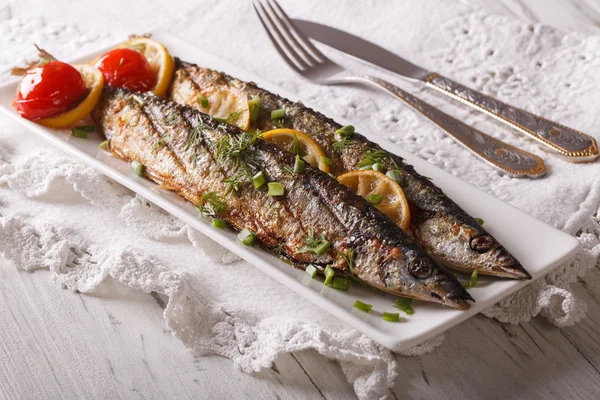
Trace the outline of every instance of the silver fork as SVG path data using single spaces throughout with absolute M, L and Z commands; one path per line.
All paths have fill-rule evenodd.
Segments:
M 493 166 L 513 176 L 537 178 L 547 173 L 543 160 L 537 156 L 496 139 L 452 117 L 411 94 L 388 82 L 373 76 L 357 76 L 329 59 L 313 45 L 310 41 L 294 24 L 275 0 L 253 0 L 253 6 L 270 39 L 287 64 L 303 77 L 314 83 L 324 85 L 353 84 L 365 84 L 382 90 L 402 101 L 428 118 L 476 155 Z

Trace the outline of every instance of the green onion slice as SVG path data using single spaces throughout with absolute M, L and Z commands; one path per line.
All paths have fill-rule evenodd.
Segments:
M 88 137 L 88 133 L 90 133 L 94 131 L 94 127 L 92 126 L 77 126 L 72 129 L 72 134 L 74 137 L 87 139 Z
M 354 134 L 355 130 L 354 126 L 350 125 L 347 125 L 337 130 L 335 133 L 340 135 L 342 138 L 343 139 L 347 139 L 351 137 Z
M 209 100 L 201 93 L 199 93 L 198 96 L 198 101 L 201 107 L 204 108 L 208 108 L 209 106 Z
M 324 239 L 319 245 L 314 248 L 314 253 L 318 255 L 320 255 L 326 252 L 329 248 L 331 244 L 329 241 L 325 240 Z
M 270 182 L 266 185 L 268 186 L 268 195 L 274 197 L 279 196 L 283 196 L 285 191 L 284 192 L 284 188 L 282 184 L 278 182 Z
M 108 139 L 99 144 L 98 148 L 102 149 L 109 148 L 110 142 L 110 140 Z
M 383 312 L 383 320 L 393 322 L 398 322 L 399 320 L 399 313 L 395 313 Z
M 320 156 L 320 161 L 325 164 L 329 166 L 333 165 L 333 161 L 329 158 L 325 156 Z
M 250 115 L 250 122 L 252 123 L 256 122 L 257 119 L 259 114 L 260 108 L 260 97 L 258 96 L 253 96 L 248 102 L 249 109 Z
M 275 120 L 279 119 L 284 118 L 286 114 L 286 110 L 284 109 L 276 109 L 278 110 L 273 110 L 271 113 L 271 120 Z
M 296 155 L 294 166 L 294 173 L 299 174 L 303 173 L 305 169 L 305 161 L 298 155 Z
M 136 160 L 133 160 L 130 165 L 131 169 L 134 173 L 140 177 L 144 177 L 145 173 L 145 169 L 143 164 Z
M 315 275 L 316 277 L 318 271 L 316 267 L 311 264 L 307 266 L 305 270 L 306 274 L 308 274 L 311 278 L 315 278 Z
M 367 197 L 367 199 L 370 203 L 375 205 L 380 203 L 382 202 L 382 198 L 380 195 L 373 193 Z
M 387 176 L 395 181 L 399 184 L 402 185 L 403 181 L 403 179 L 402 175 L 399 170 L 390 170 L 386 172 L 386 176 Z
M 368 159 L 364 159 L 358 162 L 356 166 L 358 169 L 362 169 L 362 167 L 366 167 L 366 166 L 370 167 L 367 169 L 372 169 L 372 166 L 373 164 L 371 160 L 367 158 Z
M 243 228 L 238 234 L 238 238 L 244 245 L 251 246 L 255 243 L 256 239 L 256 235 L 249 230 L 248 228 Z
M 324 281 L 324 285 L 329 286 L 331 287 L 334 276 L 334 269 L 330 266 L 332 265 L 327 265 L 325 269 L 324 270 L 325 279 Z
M 132 99 L 139 103 L 142 107 L 143 106 L 146 104 L 144 100 L 140 97 L 136 95 L 132 95 Z
M 414 314 L 414 310 L 412 308 L 412 299 L 403 297 L 398 297 L 394 306 L 404 312 L 408 315 Z
M 353 307 L 363 311 L 366 312 L 370 312 L 373 306 L 374 305 L 366 303 L 359 301 L 361 300 L 356 300 Z
M 478 223 L 478 224 L 482 225 L 484 224 L 484 220 L 480 218 L 475 218 L 475 219 Z
M 212 226 L 221 229 L 227 227 L 227 223 L 223 220 L 218 218 L 213 218 L 212 221 Z
M 333 288 L 339 290 L 345 291 L 349 290 L 350 284 L 350 279 L 344 278 L 334 277 L 333 282 Z
M 254 188 L 257 189 L 261 187 L 266 182 L 266 178 L 263 172 L 261 171 L 254 175 L 252 179 Z
M 372 169 L 379 172 L 383 172 L 384 171 L 384 167 L 383 164 L 379 163 L 375 163 L 372 165 Z

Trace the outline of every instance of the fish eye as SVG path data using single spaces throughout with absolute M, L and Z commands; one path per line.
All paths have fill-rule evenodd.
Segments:
M 473 237 L 470 241 L 470 248 L 474 251 L 478 253 L 484 253 L 490 250 L 494 243 L 493 239 L 490 235 L 484 234 L 486 235 L 480 235 Z
M 418 279 L 425 279 L 431 276 L 433 272 L 434 267 L 431 261 L 427 259 L 423 258 L 418 258 L 410 263 L 408 268 L 410 274 L 414 277 Z

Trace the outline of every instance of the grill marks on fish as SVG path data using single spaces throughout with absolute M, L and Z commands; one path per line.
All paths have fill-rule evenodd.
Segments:
M 515 258 L 472 217 L 465 212 L 428 178 L 419 174 L 400 157 L 387 152 L 356 132 L 341 146 L 334 145 L 344 139 L 335 133 L 341 126 L 331 119 L 299 103 L 293 102 L 260 88 L 253 83 L 245 82 L 216 71 L 177 60 L 175 77 L 169 92 L 170 100 L 195 107 L 197 94 L 215 86 L 224 89 L 234 87 L 237 93 L 245 93 L 247 97 L 260 96 L 260 109 L 257 120 L 249 128 L 264 131 L 280 127 L 278 123 L 271 120 L 271 111 L 282 108 L 286 110 L 284 127 L 298 130 L 308 134 L 323 148 L 329 158 L 333 160 L 332 173 L 336 175 L 357 169 L 355 165 L 370 154 L 387 169 L 397 169 L 402 177 L 401 185 L 411 208 L 411 233 L 415 239 L 432 257 L 445 266 L 462 271 L 472 271 L 477 268 L 478 273 L 518 279 L 527 279 L 531 277 Z M 442 223 L 441 230 L 447 233 L 442 236 L 434 234 L 437 223 Z M 476 242 L 486 242 L 485 248 L 478 246 Z
M 143 99 L 143 105 L 134 100 L 130 92 L 120 89 L 106 89 L 92 116 L 111 141 L 110 151 L 127 161 L 137 160 L 144 165 L 148 177 L 160 184 L 168 185 L 196 206 L 208 192 L 221 197 L 226 206 L 217 214 L 238 231 L 246 227 L 256 234 L 262 246 L 273 251 L 277 248 L 295 264 L 302 267 L 308 263 L 323 267 L 329 263 L 339 271 L 356 277 L 373 287 L 399 295 L 445 304 L 455 308 L 466 309 L 471 298 L 455 278 L 437 265 L 411 238 L 376 209 L 342 185 L 317 169 L 308 166 L 303 174 L 293 174 L 294 157 L 270 143 L 257 139 L 247 149 L 253 158 L 251 174 L 261 169 L 269 181 L 277 181 L 285 187 L 285 195 L 281 197 L 269 197 L 265 189 L 254 189 L 250 181 L 240 184 L 237 192 L 229 192 L 225 179 L 249 173 L 240 166 L 239 159 L 221 157 L 218 153 L 219 145 L 224 140 L 235 141 L 248 134 L 233 126 L 227 125 L 195 110 L 149 95 L 136 95 Z M 310 233 L 317 235 L 323 234 L 331 243 L 330 249 L 321 255 L 301 251 Z M 338 252 L 354 249 L 357 255 L 352 270 Z M 423 276 L 413 273 L 421 268 L 428 271 Z

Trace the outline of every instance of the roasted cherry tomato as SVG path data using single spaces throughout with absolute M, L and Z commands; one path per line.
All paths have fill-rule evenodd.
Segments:
M 127 48 L 117 48 L 106 53 L 97 60 L 94 66 L 103 73 L 106 84 L 113 87 L 124 88 L 138 92 L 146 92 L 152 90 L 156 84 L 157 77 L 155 72 L 153 72 L 149 63 L 145 57 L 140 52 Z
M 83 98 L 86 92 L 86 85 L 79 71 L 70 65 L 59 61 L 54 60 L 42 65 L 31 68 L 26 72 L 18 86 L 16 98 L 13 103 L 14 108 L 22 117 L 32 120 L 37 120 L 59 114 L 71 108 Z

